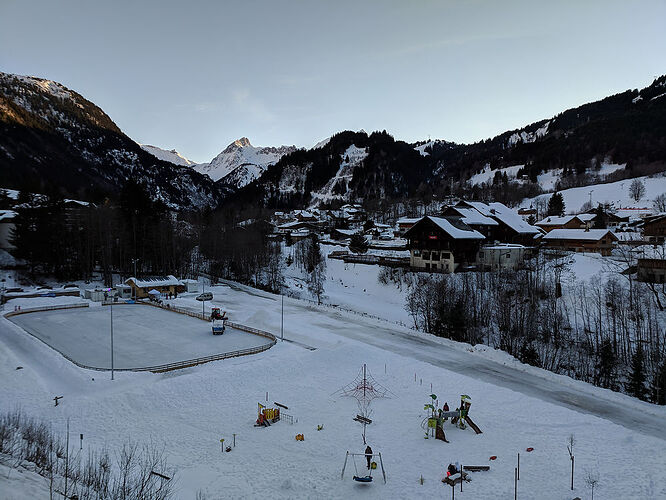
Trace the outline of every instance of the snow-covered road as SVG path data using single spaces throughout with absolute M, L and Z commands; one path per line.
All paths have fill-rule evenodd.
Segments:
M 387 322 L 383 323 L 326 307 L 317 307 L 301 301 L 287 298 L 285 302 L 285 337 L 312 344 L 311 335 L 313 331 L 326 332 L 326 343 L 331 341 L 330 335 L 342 336 L 471 377 L 577 411 L 597 416 L 636 431 L 666 440 L 665 409 L 610 391 L 601 391 L 585 383 L 521 364 L 503 353 L 491 352 L 494 359 L 471 347 L 409 330 Z M 250 316 L 242 321 L 248 325 L 276 332 L 275 326 L 279 327 L 280 302 L 273 295 L 243 285 L 228 283 L 235 292 L 241 292 L 244 296 L 241 300 L 246 306 L 250 299 L 268 315 Z M 300 318 L 301 324 L 294 324 L 289 318 Z M 225 295 L 225 306 L 229 307 L 230 295 Z

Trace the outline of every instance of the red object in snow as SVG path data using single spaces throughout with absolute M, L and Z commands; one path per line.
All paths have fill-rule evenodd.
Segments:
M 446 474 L 448 478 L 451 474 L 448 470 L 446 473 Z
M 488 459 L 491 460 L 496 460 L 497 458 L 497 456 L 492 456 Z
M 535 449 L 532 447 L 530 447 L 526 449 L 527 452 L 531 452 Z

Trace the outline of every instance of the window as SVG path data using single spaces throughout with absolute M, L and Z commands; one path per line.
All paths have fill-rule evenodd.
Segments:
M 421 251 L 417 249 L 416 249 L 414 250 L 413 251 L 413 256 L 417 257 L 421 255 Z
M 424 251 L 422 257 L 425 260 L 430 260 L 430 256 L 429 252 Z
M 432 264 L 432 268 L 433 270 L 437 270 L 438 269 L 438 265 L 436 264 Z
M 425 269 L 428 270 L 430 270 L 430 264 L 428 263 L 425 264 Z
M 447 260 L 450 259 L 450 253 L 446 252 L 447 253 L 442 253 L 442 258 L 443 260 Z
M 437 252 L 432 252 L 431 256 L 431 260 L 435 261 L 439 261 L 439 253 Z

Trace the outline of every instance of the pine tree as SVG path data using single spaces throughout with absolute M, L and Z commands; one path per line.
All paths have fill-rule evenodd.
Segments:
M 565 210 L 565 206 L 562 194 L 557 192 L 555 192 L 549 200 L 548 205 L 548 209 L 547 216 L 562 216 Z
M 595 385 L 605 388 L 613 388 L 614 385 L 615 371 L 617 363 L 617 359 L 611 340 L 605 337 L 602 341 L 598 351 L 598 362 L 596 366 L 595 381 Z
M 349 245 L 349 250 L 354 253 L 359 254 L 365 254 L 368 249 L 368 244 L 364 236 L 361 232 L 357 232 L 352 235 Z
M 627 386 L 627 389 L 630 394 L 642 400 L 645 400 L 646 390 L 645 385 L 646 377 L 644 369 L 644 354 L 642 346 L 639 343 L 632 358 L 631 367 L 631 372 Z
M 661 405 L 666 405 L 666 359 L 662 363 L 660 368 L 655 375 L 652 391 L 652 399 L 654 403 Z
M 595 212 L 596 216 L 595 216 L 593 228 L 596 229 L 606 229 L 607 227 L 605 219 L 605 214 L 603 208 L 601 204 L 599 204 Z

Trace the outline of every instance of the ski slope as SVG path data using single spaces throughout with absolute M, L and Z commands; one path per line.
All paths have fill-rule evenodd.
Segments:
M 85 447 L 118 446 L 130 438 L 162 444 L 177 472 L 177 498 L 194 499 L 199 490 L 209 498 L 388 498 L 445 497 L 451 493 L 440 481 L 448 462 L 492 466 L 488 473 L 476 473 L 457 498 L 482 499 L 510 498 L 513 493 L 513 471 L 517 452 L 521 452 L 521 498 L 562 499 L 590 495 L 582 480 L 585 470 L 599 470 L 601 480 L 595 491 L 598 498 L 663 498 L 666 494 L 666 471 L 663 466 L 666 409 L 521 364 L 504 354 L 481 346 L 475 348 L 422 334 L 382 321 L 286 298 L 284 302 L 284 334 L 288 340 L 261 354 L 217 362 L 164 374 L 120 373 L 112 383 L 108 374 L 78 368 L 4 318 L 0 318 L 0 412 L 20 406 L 27 415 L 48 420 L 61 430 L 69 416 L 72 435 L 85 434 Z M 359 411 L 355 401 L 334 393 L 353 379 L 364 362 L 377 380 L 393 392 L 390 399 L 376 399 L 371 405 L 373 422 L 367 429 L 368 444 L 383 456 L 389 482 L 362 485 L 351 480 L 354 465 L 349 463 L 345 481 L 339 478 L 346 451 L 362 451 L 361 427 L 351 419 Z M 232 320 L 280 334 L 281 297 L 239 285 L 213 287 L 215 303 L 226 310 Z M 471 416 L 484 434 L 444 427 L 450 444 L 422 437 L 423 405 L 432 391 L 454 408 L 460 393 L 472 396 Z M 299 422 L 292 425 L 282 421 L 269 428 L 253 428 L 257 403 L 267 404 L 276 401 L 286 405 Z M 569 491 L 569 461 L 565 443 L 572 432 L 576 437 L 576 490 Z M 220 438 L 230 443 L 236 432 L 236 446 L 231 453 L 220 453 Z M 176 304 L 196 310 L 201 306 L 193 298 L 178 298 Z M 633 479 L 629 490 L 616 481 L 617 471 Z M 53 407 L 53 394 L 64 395 L 58 407 Z M 305 435 L 303 443 L 293 439 L 298 432 Z

